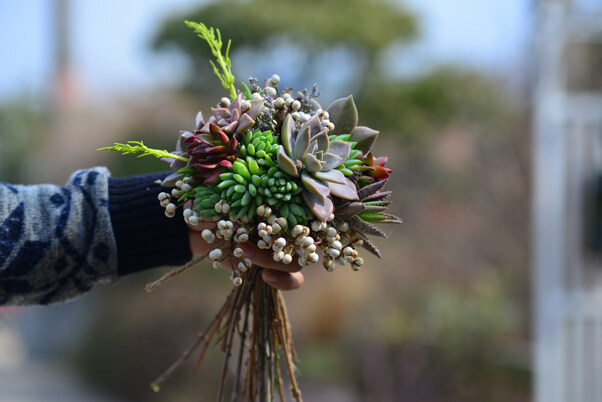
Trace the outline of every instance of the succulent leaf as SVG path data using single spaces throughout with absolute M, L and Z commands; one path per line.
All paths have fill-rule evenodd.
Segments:
M 319 197 L 326 198 L 330 194 L 330 190 L 328 185 L 324 183 L 319 180 L 317 180 L 311 176 L 306 172 L 302 172 L 301 177 L 302 182 L 306 189 L 310 190 L 314 194 Z
M 328 170 L 330 171 L 321 172 L 317 172 L 313 175 L 317 178 L 326 181 L 340 184 L 344 184 L 346 183 L 346 179 L 344 175 L 339 171 L 337 170 Z
M 304 160 L 305 168 L 308 172 L 316 174 L 319 173 L 322 168 L 322 163 L 312 154 L 307 153 L 309 154 L 306 154 Z
M 297 135 L 295 141 L 293 153 L 293 157 L 298 160 L 303 160 L 306 153 L 308 149 L 310 140 L 310 132 L 309 127 L 306 127 L 300 131 Z
M 322 108 L 320 104 L 313 98 L 312 97 L 309 101 L 309 107 L 311 111 L 321 110 Z
M 345 178 L 346 181 L 345 184 L 340 184 L 333 182 L 327 182 L 327 184 L 331 194 L 343 199 L 352 200 L 358 200 L 357 191 L 355 185 L 350 180 Z
M 336 209 L 336 216 L 339 218 L 348 218 L 361 212 L 365 210 L 366 208 L 365 204 L 361 202 L 352 202 L 346 204 L 342 207 Z
M 342 158 L 338 156 L 327 152 L 328 153 L 324 153 L 324 155 L 322 159 L 325 163 L 324 167 L 323 165 L 323 170 L 329 170 L 334 169 L 339 166 L 344 162 L 343 158 Z
M 316 150 L 311 153 L 318 151 L 325 152 L 329 149 L 329 140 L 328 135 L 326 131 L 322 131 L 316 135 L 312 138 L 312 143 L 317 145 L 316 146 Z
M 314 114 L 309 120 L 302 125 L 299 131 L 302 132 L 303 130 L 307 129 L 312 133 L 316 134 L 320 132 L 321 128 L 321 120 L 319 115 L 318 114 Z
M 375 201 L 387 202 L 387 204 L 390 204 L 390 197 L 392 193 L 391 191 L 380 191 L 364 198 L 363 199 L 364 202 Z
M 250 101 L 251 105 L 250 109 L 246 112 L 246 113 L 254 118 L 256 116 L 260 114 L 263 110 L 265 106 L 264 104 L 264 100 L 261 98 L 257 98 L 259 99 L 253 99 Z
M 379 223 L 388 218 L 388 217 L 380 212 L 384 210 L 387 208 L 380 207 L 382 209 L 378 210 L 374 209 L 379 207 L 368 207 L 366 210 L 356 215 L 359 217 L 363 220 L 368 222 L 375 223 Z
M 358 197 L 361 199 L 365 199 L 365 198 L 374 194 L 381 190 L 385 185 L 387 181 L 388 180 L 381 180 L 383 181 L 378 181 L 370 184 L 358 190 Z
M 185 176 L 177 173 L 173 173 L 165 177 L 161 183 L 162 186 L 171 187 L 175 187 L 175 183 L 179 180 L 180 180 Z
M 287 155 L 291 155 L 293 148 L 293 140 L 294 122 L 292 117 L 289 113 L 285 119 L 282 126 L 280 137 L 281 141 L 281 145 L 283 146 L 285 151 Z
M 316 196 L 313 192 L 305 191 L 301 193 L 306 205 L 314 215 L 321 221 L 325 222 L 327 220 L 334 209 L 334 205 L 331 199 L 328 197 L 320 198 L 322 197 Z
M 356 142 L 355 149 L 362 151 L 363 153 L 367 153 L 371 150 L 374 143 L 379 133 L 379 132 L 370 128 L 362 126 L 359 126 L 354 128 L 351 132 L 350 141 Z
M 379 258 L 382 258 L 382 255 L 380 251 L 376 246 L 371 240 L 367 238 L 367 236 L 361 233 L 357 233 L 363 238 L 364 242 L 362 246 L 365 249 L 373 254 Z
M 253 126 L 255 122 L 249 115 L 245 113 L 239 118 L 237 127 L 236 128 L 236 133 L 241 133 L 247 130 Z
M 264 107 L 262 98 L 252 101 L 250 109 L 245 112 L 242 111 L 242 105 L 244 96 L 241 92 L 238 96 L 236 96 L 227 108 L 217 108 L 213 109 L 213 115 L 201 127 L 196 130 L 202 133 L 208 133 L 212 132 L 212 126 L 216 126 L 217 128 L 230 136 L 235 133 L 241 133 L 252 127 L 255 123 L 255 119 L 262 111 Z
M 195 119 L 194 130 L 198 130 L 204 125 L 204 121 L 203 116 L 201 111 L 199 111 L 196 116 Z
M 351 133 L 352 130 L 356 127 L 358 120 L 358 112 L 352 96 L 350 96 L 336 100 L 327 108 L 330 120 L 336 127 L 328 134 L 334 135 Z
M 283 145 L 280 145 L 278 151 L 277 155 L 278 167 L 286 173 L 290 175 L 295 177 L 299 176 L 297 168 L 294 162 L 286 153 Z
M 366 234 L 383 237 L 387 237 L 386 233 L 371 223 L 365 221 L 360 218 L 356 215 L 349 220 L 350 226 L 357 231 Z
M 343 162 L 348 158 L 351 151 L 351 144 L 343 141 L 336 140 L 334 141 L 330 141 L 329 148 L 328 152 L 337 156 L 342 159 Z

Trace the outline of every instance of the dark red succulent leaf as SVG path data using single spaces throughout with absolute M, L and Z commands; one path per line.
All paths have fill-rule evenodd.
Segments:
M 233 168 L 232 167 L 232 162 L 229 161 L 224 159 L 219 162 L 219 166 L 220 165 L 229 169 Z
M 390 174 L 393 171 L 390 169 L 379 166 L 375 166 L 374 169 L 373 173 L 373 177 L 377 179 L 378 180 L 384 180 L 388 179 Z
M 219 138 L 222 145 L 228 145 L 230 141 L 229 137 L 222 131 L 218 131 L 217 134 Z
M 218 163 L 213 163 L 209 164 L 203 163 L 195 163 L 194 166 L 197 170 L 202 171 L 206 170 L 215 169 L 218 165 Z
M 220 146 L 208 147 L 205 150 L 206 153 L 215 154 L 223 154 L 227 152 L 228 150 L 229 149 L 222 145 L 218 145 Z
M 220 129 L 221 128 L 212 123 L 210 123 L 209 126 L 209 130 L 210 134 L 216 135 L 217 133 L 219 136 Z
M 190 143 L 194 142 L 198 144 L 203 142 L 200 139 L 195 136 L 189 136 L 191 137 L 187 137 L 184 141 L 184 143 Z
M 227 152 L 230 154 L 232 154 L 236 148 L 238 142 L 235 136 L 233 136 L 230 141 L 229 147 Z
M 237 143 L 235 136 L 230 137 L 220 129 L 217 125 L 211 123 L 207 125 L 208 132 L 195 131 L 193 136 L 186 138 L 184 142 L 189 143 L 187 150 L 190 160 L 188 166 L 197 170 L 199 174 L 194 176 L 194 178 L 207 184 L 213 183 L 219 176 L 222 173 L 232 169 L 232 163 L 236 159 L 237 153 L 236 147 Z
M 375 158 L 371 151 L 364 155 L 360 155 L 359 159 L 362 161 L 362 166 L 359 167 L 358 170 L 363 172 L 363 175 L 359 177 L 359 182 L 369 183 L 375 181 L 387 180 L 392 172 L 392 170 L 385 167 L 385 165 L 389 159 L 386 156 Z
M 380 166 L 380 167 L 384 167 L 388 160 L 388 158 L 387 156 L 383 156 L 374 159 L 374 164 Z
M 209 176 L 205 178 L 204 183 L 204 184 L 208 185 L 212 185 L 216 183 L 219 179 L 220 174 L 224 173 L 227 169 L 222 168 L 220 169 L 214 170 Z

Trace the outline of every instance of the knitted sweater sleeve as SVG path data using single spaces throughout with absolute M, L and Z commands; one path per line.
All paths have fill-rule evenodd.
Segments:
M 113 283 L 119 276 L 168 263 L 178 264 L 190 258 L 186 228 L 181 218 L 170 219 L 164 228 L 166 219 L 155 197 L 161 188 L 153 182 L 162 175 L 147 175 L 124 179 L 113 179 L 106 168 L 94 168 L 75 172 L 65 187 L 50 185 L 23 186 L 0 183 L 0 305 L 24 305 L 53 303 L 71 299 L 91 289 L 96 283 Z

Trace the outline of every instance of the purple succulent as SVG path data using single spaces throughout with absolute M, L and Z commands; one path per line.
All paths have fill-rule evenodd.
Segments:
M 220 128 L 221 131 L 230 136 L 234 134 L 241 133 L 251 128 L 255 123 L 255 118 L 264 110 L 264 102 L 263 98 L 257 98 L 249 100 L 244 100 L 242 92 L 226 107 L 217 108 L 213 109 L 213 114 L 205 123 L 201 112 L 198 113 L 195 120 L 195 129 L 205 134 L 210 134 L 210 125 L 212 124 Z

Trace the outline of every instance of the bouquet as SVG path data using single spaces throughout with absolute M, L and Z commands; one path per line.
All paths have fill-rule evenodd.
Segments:
M 358 251 L 362 248 L 380 257 L 380 252 L 369 236 L 387 236 L 375 223 L 402 223 L 399 218 L 387 212 L 391 192 L 383 190 L 391 171 L 385 166 L 387 157 L 374 157 L 372 148 L 379 132 L 358 124 L 358 114 L 352 96 L 336 100 L 325 109 L 317 102 L 318 86 L 299 92 L 280 86 L 280 77 L 275 75 L 261 83 L 253 77 L 237 91 L 228 53 L 230 42 L 224 53 L 220 31 L 198 23 L 185 21 L 209 46 L 215 58 L 211 63 L 215 73 L 230 95 L 221 99 L 207 119 L 199 111 L 191 131 L 181 131 L 174 152 L 149 148 L 140 140 L 101 149 L 131 154 L 150 155 L 163 159 L 175 171 L 161 183 L 172 191 L 159 193 L 159 201 L 168 217 L 174 217 L 178 208 L 182 208 L 185 221 L 190 225 L 211 221 L 216 226 L 202 231 L 201 237 L 212 245 L 211 250 L 147 286 L 149 291 L 208 257 L 214 268 L 220 268 L 224 261 L 234 262 L 231 277 L 233 289 L 207 329 L 199 334 L 191 347 L 151 385 L 155 391 L 200 347 L 197 366 L 214 339 L 224 352 L 224 362 L 217 400 L 222 401 L 227 388 L 231 389 L 232 400 L 273 400 L 276 394 L 285 402 L 286 375 L 293 399 L 301 402 L 301 393 L 295 377 L 295 353 L 284 301 L 281 294 L 261 279 L 261 268 L 242 256 L 238 243 L 252 242 L 262 249 L 270 250 L 274 261 L 304 266 L 320 262 L 329 273 L 338 265 L 348 265 L 356 272 L 365 262 Z M 227 375 L 232 367 L 235 375 Z

